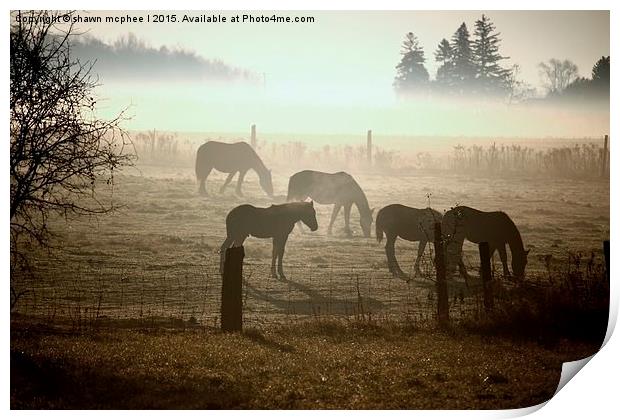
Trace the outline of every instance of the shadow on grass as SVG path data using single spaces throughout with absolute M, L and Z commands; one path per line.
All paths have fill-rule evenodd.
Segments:
M 253 298 L 264 301 L 279 309 L 283 313 L 299 315 L 362 315 L 379 311 L 385 308 L 385 305 L 379 300 L 365 296 L 358 295 L 350 299 L 337 298 L 324 295 L 309 287 L 294 281 L 288 279 L 277 281 L 288 286 L 288 291 L 277 291 L 280 296 L 284 293 L 295 292 L 301 292 L 308 297 L 304 299 L 285 297 L 277 297 L 268 293 L 268 291 L 259 289 L 250 284 L 245 285 L 248 295 Z
M 127 377 L 104 367 L 73 365 L 66 360 L 41 359 L 18 351 L 11 351 L 11 409 L 162 409 L 166 408 L 185 409 L 229 409 L 246 407 L 254 394 L 249 384 L 240 382 L 229 376 L 218 374 L 208 376 L 199 381 L 181 378 L 174 381 L 156 381 L 149 377 L 146 372 L 143 376 Z

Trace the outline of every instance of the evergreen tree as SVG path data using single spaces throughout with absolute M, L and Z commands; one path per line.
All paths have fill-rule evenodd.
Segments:
M 608 88 L 610 81 L 610 56 L 604 57 L 603 55 L 595 64 L 592 70 L 592 80 L 597 83 L 606 84 Z
M 448 40 L 444 38 L 440 42 L 436 51 L 435 52 L 435 60 L 441 64 L 437 71 L 436 80 L 439 84 L 443 86 L 447 86 L 450 84 L 452 75 L 452 49 Z
M 499 45 L 501 40 L 498 33 L 494 33 L 495 27 L 488 17 L 483 14 L 481 18 L 475 22 L 475 38 L 473 42 L 473 61 L 475 66 L 477 86 L 483 93 L 505 93 L 508 89 L 507 83 L 509 76 L 510 70 L 502 68 L 499 64 L 500 60 L 508 59 L 499 54 Z
M 394 81 L 394 86 L 397 91 L 401 93 L 411 93 L 424 87 L 428 84 L 429 76 L 428 72 L 424 65 L 425 59 L 423 50 L 416 36 L 411 32 L 406 34 L 401 51 L 402 58 L 399 64 L 396 66 L 397 74 Z
M 464 22 L 453 35 L 451 44 L 452 50 L 451 55 L 452 69 L 451 80 L 457 91 L 464 94 L 472 89 L 475 78 L 475 67 L 472 58 L 472 51 L 469 30 Z

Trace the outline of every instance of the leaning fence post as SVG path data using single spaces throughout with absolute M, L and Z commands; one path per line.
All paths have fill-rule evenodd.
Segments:
M 441 227 L 441 223 L 438 222 L 434 224 L 434 239 L 435 257 L 436 279 L 436 287 L 438 302 L 438 321 L 441 326 L 447 325 L 449 321 L 449 310 L 448 295 L 446 277 L 446 265 Z
M 479 242 L 480 266 L 483 287 L 484 305 L 485 309 L 487 312 L 493 309 L 494 305 L 493 286 L 491 269 L 490 258 L 489 242 Z
M 251 144 L 252 148 L 256 150 L 257 146 L 256 131 L 256 126 L 254 123 L 251 127 Z
M 226 249 L 224 267 L 222 286 L 221 307 L 221 329 L 225 332 L 233 332 L 242 330 L 242 272 L 244 253 L 244 248 L 241 246 Z

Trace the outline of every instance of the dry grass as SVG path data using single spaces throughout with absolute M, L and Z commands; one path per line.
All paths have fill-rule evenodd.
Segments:
M 314 322 L 247 331 L 243 334 L 223 334 L 207 329 L 181 331 L 160 329 L 148 331 L 117 329 L 75 334 L 16 321 L 12 326 L 11 359 L 11 408 L 103 408 L 108 409 L 189 408 L 200 409 L 239 408 L 293 408 L 418 409 L 451 408 L 472 409 L 525 407 L 545 401 L 553 395 L 559 379 L 561 363 L 591 355 L 597 346 L 559 343 L 551 349 L 529 342 L 516 343 L 509 340 L 386 325 L 332 322 Z

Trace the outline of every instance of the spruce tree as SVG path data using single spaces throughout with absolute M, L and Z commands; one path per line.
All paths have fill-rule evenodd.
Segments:
M 428 84 L 429 76 L 428 72 L 424 65 L 425 59 L 423 50 L 416 36 L 411 32 L 407 33 L 403 42 L 401 52 L 402 58 L 399 64 L 396 66 L 397 74 L 394 81 L 394 87 L 400 93 L 411 93 L 422 89 Z
M 475 66 L 473 61 L 471 44 L 469 30 L 464 22 L 453 35 L 451 44 L 452 50 L 452 70 L 451 79 L 452 83 L 455 87 L 457 92 L 462 93 L 470 92 L 473 87 L 473 83 L 475 79 Z
M 435 53 L 435 60 L 441 64 L 437 71 L 436 80 L 442 87 L 449 86 L 451 82 L 452 72 L 452 49 L 448 40 L 444 38 L 439 44 Z
M 499 37 L 500 33 L 495 33 L 495 27 L 489 18 L 483 14 L 481 18 L 475 22 L 475 38 L 473 42 L 473 61 L 475 65 L 477 87 L 483 93 L 505 93 L 508 89 L 507 83 L 509 76 L 510 70 L 503 68 L 499 65 L 500 61 L 508 58 L 499 54 L 499 45 L 501 41 Z

